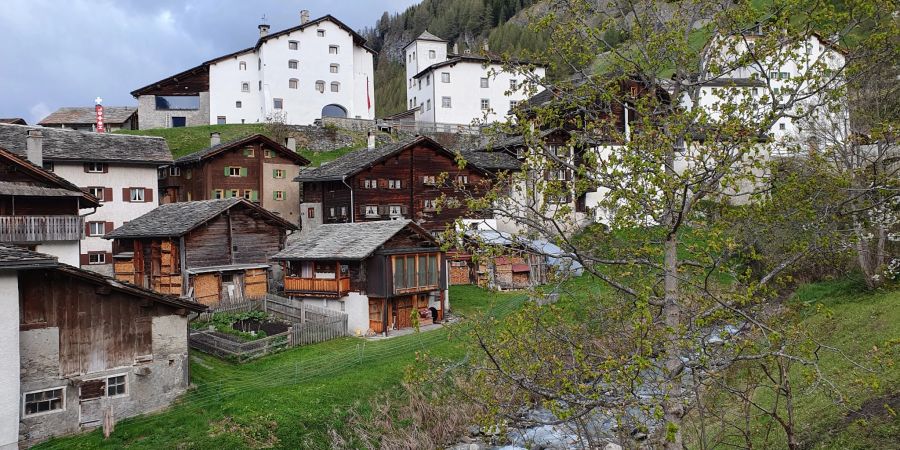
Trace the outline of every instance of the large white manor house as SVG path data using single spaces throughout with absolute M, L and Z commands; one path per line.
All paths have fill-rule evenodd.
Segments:
M 300 12 L 300 25 L 270 34 L 268 25 L 259 25 L 259 37 L 255 45 L 208 61 L 190 69 L 135 90 L 132 94 L 139 102 L 140 129 L 218 124 L 258 123 L 275 117 L 289 124 L 309 124 L 324 116 L 374 119 L 374 51 L 365 45 L 367 40 L 330 14 L 311 21 L 307 10 Z

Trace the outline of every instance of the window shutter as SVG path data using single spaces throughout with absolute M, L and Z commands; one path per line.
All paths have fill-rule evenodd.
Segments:
M 361 178 L 359 178 L 359 186 L 360 188 L 364 188 L 365 186 L 365 179 Z
M 244 150 L 243 148 L 243 156 L 247 157 L 248 155 L 249 157 L 249 149 L 245 148 Z
M 106 163 L 102 163 L 102 173 L 108 173 L 108 164 Z
M 86 173 L 90 172 L 89 171 L 89 167 L 88 163 L 84 163 L 83 166 L 83 171 Z
M 87 222 L 87 220 L 84 224 L 85 228 L 84 229 L 84 234 L 85 236 L 89 236 L 90 234 L 90 222 Z
M 277 178 L 277 173 L 278 169 L 273 169 L 272 173 L 272 177 L 275 178 Z
M 401 208 L 401 214 L 405 216 L 408 214 L 408 208 L 406 205 L 402 205 Z
M 144 202 L 152 202 L 153 200 L 153 189 L 145 188 L 144 191 Z
M 378 186 L 381 188 L 387 188 L 387 185 L 388 183 L 386 179 L 378 179 Z
M 255 202 L 259 200 L 259 192 L 256 190 L 252 190 L 251 193 L 251 201 L 253 201 Z
M 104 202 L 109 202 L 113 201 L 113 192 L 112 188 L 103 188 L 104 190 Z
M 80 265 L 89 265 L 89 255 L 85 253 L 86 254 L 80 254 Z
M 123 202 L 130 202 L 130 193 L 129 188 L 123 188 L 122 190 Z
M 277 191 L 273 191 L 272 194 L 272 196 L 273 200 L 277 200 Z
M 105 222 L 105 233 L 109 233 L 113 231 L 114 227 L 114 222 Z
M 224 174 L 225 176 L 229 176 L 230 172 L 230 168 L 229 166 L 225 166 L 224 170 Z

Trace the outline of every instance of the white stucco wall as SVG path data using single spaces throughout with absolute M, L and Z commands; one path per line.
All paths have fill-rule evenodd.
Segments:
M 304 298 L 300 299 L 304 304 L 321 307 L 343 312 L 348 315 L 348 332 L 354 336 L 360 336 L 365 335 L 369 328 L 368 301 L 368 297 L 357 292 L 352 292 L 339 299 L 324 299 Z
M 18 280 L 17 271 L 0 271 L 0 295 L 3 305 L 3 313 L 0 317 L 0 450 L 14 449 L 18 448 L 19 423 L 20 387 L 19 374 L 20 370 L 19 339 L 19 301 Z
M 41 243 L 36 245 L 35 251 L 57 257 L 59 262 L 78 267 L 80 262 L 80 255 L 81 241 L 56 241 Z
M 355 44 L 350 33 L 328 20 L 313 26 L 269 39 L 258 49 L 210 65 L 210 124 L 216 124 L 218 116 L 225 116 L 227 123 L 247 123 L 264 122 L 268 116 L 275 112 L 273 98 L 283 99 L 283 115 L 288 124 L 310 124 L 321 117 L 323 107 L 330 104 L 339 105 L 347 110 L 348 118 L 374 119 L 374 61 L 372 53 Z M 320 80 L 325 82 L 325 92 L 316 91 L 316 83 Z M 288 84 L 291 79 L 298 79 L 298 87 L 292 90 Z M 331 82 L 340 83 L 338 92 L 331 92 Z M 338 54 L 331 54 L 328 48 L 333 45 L 338 45 Z M 298 49 L 292 50 L 289 46 L 289 41 L 298 41 Z M 242 82 L 249 82 L 249 92 L 242 92 Z M 291 60 L 298 60 L 298 69 L 288 67 Z M 338 73 L 331 73 L 331 64 L 338 64 Z M 246 70 L 240 70 L 240 61 L 246 62 Z M 372 104 L 370 109 L 367 103 L 367 91 Z M 325 37 L 318 36 L 318 30 L 324 30 Z M 236 108 L 235 101 L 242 101 L 241 108 Z M 366 78 L 370 84 L 366 90 Z

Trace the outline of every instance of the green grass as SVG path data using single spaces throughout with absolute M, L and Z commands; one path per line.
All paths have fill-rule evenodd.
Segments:
M 214 449 L 261 447 L 270 444 L 275 448 L 328 448 L 328 429 L 342 429 L 349 409 L 357 402 L 364 403 L 375 396 L 397 389 L 407 366 L 415 363 L 418 352 L 428 351 L 437 356 L 462 358 L 466 347 L 466 323 L 381 341 L 367 341 L 356 338 L 346 338 L 290 350 L 242 365 L 234 365 L 197 352 L 192 353 L 192 381 L 196 386 L 177 403 L 162 413 L 125 420 L 117 424 L 115 433 L 105 441 L 100 431 L 51 441 L 35 448 L 89 449 L 94 448 L 122 448 L 155 449 L 159 448 Z M 472 286 L 455 286 L 450 289 L 453 313 L 466 316 L 482 312 L 502 315 L 515 309 L 523 301 L 524 295 L 488 292 Z
M 264 124 L 228 124 L 226 125 L 207 125 L 188 127 L 136 130 L 120 130 L 115 133 L 163 137 L 166 140 L 174 159 L 210 147 L 210 133 L 217 132 L 221 134 L 221 143 L 237 140 L 255 134 L 269 135 Z M 352 151 L 363 147 L 365 144 L 360 137 L 360 142 L 354 145 L 333 150 L 316 152 L 308 149 L 299 148 L 297 152 L 312 162 L 309 167 L 315 167 L 344 155 Z

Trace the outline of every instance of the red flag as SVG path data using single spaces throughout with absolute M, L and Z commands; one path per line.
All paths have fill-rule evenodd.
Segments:
M 369 92 L 369 79 L 367 76 L 367 87 L 366 85 L 367 91 L 367 105 L 368 109 L 371 109 L 372 105 L 371 104 L 371 100 Z
M 105 133 L 105 122 L 104 117 L 103 106 L 98 103 L 95 108 L 96 114 L 96 132 L 101 133 Z

